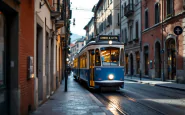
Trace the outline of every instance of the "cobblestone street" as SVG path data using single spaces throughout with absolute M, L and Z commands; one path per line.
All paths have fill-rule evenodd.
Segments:
M 31 114 L 32 115 L 107 115 L 105 114 L 111 115 L 111 112 L 107 110 L 106 109 L 104 105 L 88 91 L 79 85 L 78 82 L 75 81 L 72 76 L 69 76 L 68 81 L 68 91 L 66 92 L 64 92 L 64 80 L 63 82 L 59 89 L 55 92 L 53 96 L 51 96 L 49 100 L 38 108 L 38 109 Z

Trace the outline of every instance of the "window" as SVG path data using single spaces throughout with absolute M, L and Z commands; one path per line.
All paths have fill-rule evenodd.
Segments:
M 3 87 L 5 87 L 5 79 L 6 81 L 5 77 L 6 79 L 5 72 L 5 66 L 4 68 L 5 62 L 5 58 L 6 60 L 5 55 L 5 51 L 4 47 L 5 49 L 4 36 L 4 31 L 5 27 L 4 29 L 5 24 L 5 20 L 4 16 L 2 12 L 0 12 L 0 43 L 1 41 L 0 46 L 0 88 Z M 1 101 L 0 103 L 1 105 Z
M 124 30 L 122 28 L 121 37 L 123 42 L 125 42 L 124 39 Z
M 95 52 L 95 66 L 101 66 L 100 58 L 100 54 L 99 49 L 96 49 Z
M 168 16 L 173 14 L 173 0 L 166 0 L 167 4 L 166 2 L 167 6 L 167 18 Z
M 124 66 L 124 51 L 122 47 L 121 52 L 121 54 L 120 59 L 121 57 L 120 62 L 120 66 Z
M 104 10 L 108 9 L 107 8 L 106 0 L 104 0 Z
M 118 21 L 117 25 L 119 26 L 120 22 L 119 19 L 120 21 L 119 17 L 120 19 L 119 12 L 117 16 L 118 16 L 117 19 L 118 17 Z
M 112 2 L 112 0 L 110 0 L 110 5 Z
M 87 53 L 85 53 L 81 55 L 80 58 L 80 68 L 86 68 L 87 66 Z
M 149 28 L 148 27 L 148 10 L 145 10 L 145 29 Z
M 124 14 L 124 8 L 122 4 L 122 11 L 121 15 L 123 18 Z
M 77 68 L 78 66 L 78 59 L 76 57 L 73 62 L 74 64 L 74 68 Z
M 109 47 L 102 47 L 101 50 L 101 57 L 102 65 L 105 66 L 115 66 L 119 64 L 119 50 L 120 52 L 119 48 Z
M 160 19 L 160 14 L 159 7 L 159 3 L 156 3 L 155 6 L 155 24 L 159 23 Z
M 136 31 L 135 29 L 136 34 L 135 32 L 136 38 L 137 40 L 139 37 L 139 27 L 138 22 L 137 20 L 135 27 Z
M 127 43 L 127 28 L 125 28 L 125 43 Z
M 133 28 L 131 24 L 130 28 L 130 32 L 129 30 L 130 34 L 130 41 L 134 40 L 133 39 Z
M 129 4 L 133 4 L 133 0 L 129 0 Z
M 135 4 L 137 4 L 139 1 L 140 0 L 135 0 Z

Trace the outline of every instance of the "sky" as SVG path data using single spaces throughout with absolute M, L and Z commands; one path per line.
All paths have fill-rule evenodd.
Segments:
M 98 0 L 71 0 L 71 8 L 72 12 L 71 27 L 71 31 L 73 35 L 71 36 L 72 40 L 77 39 L 75 38 L 79 38 L 79 36 L 85 36 L 86 33 L 84 29 L 83 29 L 87 24 L 93 16 L 93 14 L 92 9 L 95 4 L 97 4 Z M 73 20 L 75 17 L 75 27 L 73 24 Z

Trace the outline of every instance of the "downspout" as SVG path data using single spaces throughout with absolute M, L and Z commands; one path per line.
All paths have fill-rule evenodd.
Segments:
M 119 21 L 120 25 L 120 37 L 123 38 L 122 36 L 121 29 L 121 16 L 122 16 L 121 12 L 122 14 L 121 9 L 121 0 L 120 1 L 120 9 L 119 7 L 120 11 L 120 23 Z M 119 40 L 122 42 L 123 42 L 123 39 Z
M 142 66 L 142 61 L 144 60 L 141 61 L 142 58 L 143 60 L 142 56 L 143 58 L 142 47 L 142 7 L 143 9 L 142 4 L 142 0 L 140 2 L 141 7 L 140 5 L 141 9 L 140 8 L 141 15 L 140 13 L 141 18 L 140 23 L 141 21 L 140 25 L 141 23 L 140 28 L 141 32 L 140 39 L 140 80 L 142 79 L 142 70 L 144 69 L 141 68 Z
M 162 21 L 161 26 L 162 32 L 161 36 L 162 34 L 162 55 L 163 53 L 162 57 L 163 59 L 162 66 L 163 64 L 162 75 L 162 81 L 166 80 L 164 78 L 164 44 L 163 31 L 163 20 L 164 16 L 163 18 L 164 12 L 163 6 L 164 4 L 163 0 L 161 0 L 162 4 Z

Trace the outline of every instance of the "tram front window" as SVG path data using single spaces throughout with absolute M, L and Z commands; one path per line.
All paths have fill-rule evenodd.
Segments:
M 102 48 L 101 49 L 101 57 L 102 65 L 105 66 L 117 66 L 119 63 L 119 48 L 108 47 L 104 47 Z

